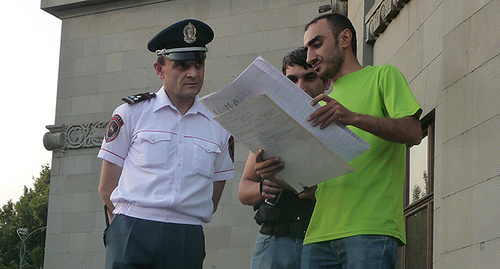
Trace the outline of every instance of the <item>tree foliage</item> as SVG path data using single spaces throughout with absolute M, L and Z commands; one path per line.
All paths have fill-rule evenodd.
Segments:
M 43 268 L 43 264 L 45 243 L 45 229 L 41 229 L 35 232 L 39 227 L 46 227 L 47 221 L 47 217 L 50 177 L 50 169 L 48 165 L 43 165 L 39 178 L 33 178 L 34 182 L 34 187 L 28 189 L 25 185 L 23 194 L 15 205 L 10 199 L 0 210 L 0 269 L 10 269 L 19 268 L 21 240 L 17 233 L 19 228 L 27 228 L 27 234 L 23 237 L 25 240 L 26 251 L 22 268 L 28 269 L 37 268 Z

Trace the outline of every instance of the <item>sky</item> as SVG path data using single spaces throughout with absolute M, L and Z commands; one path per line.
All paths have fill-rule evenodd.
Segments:
M 52 153 L 43 147 L 43 136 L 48 130 L 46 126 L 55 124 L 55 111 L 60 43 L 61 23 L 59 19 L 40 9 L 40 0 L 17 0 L 4 2 L 0 11 L 0 61 L 1 67 L 0 78 L 3 95 L 0 107 L 1 123 L 0 140 L 2 152 L 0 160 L 0 206 L 5 205 L 9 199 L 16 203 L 23 193 L 24 186 L 33 188 L 33 177 L 39 177 L 42 165 L 47 164 L 51 165 Z

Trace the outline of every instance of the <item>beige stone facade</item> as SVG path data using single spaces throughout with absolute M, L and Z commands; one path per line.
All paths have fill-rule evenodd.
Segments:
M 500 47 L 500 1 L 494 0 L 348 0 L 348 15 L 357 30 L 358 56 L 364 64 L 394 64 L 401 70 L 426 114 L 435 111 L 436 140 L 435 145 L 434 225 L 433 258 L 434 268 L 493 268 L 500 264 L 500 227 L 499 223 L 500 185 Z M 331 1 L 295 0 L 134 0 L 85 1 L 81 0 L 41 0 L 41 8 L 62 19 L 61 49 L 55 125 L 79 127 L 76 138 L 91 129 L 90 135 L 100 132 L 99 123 L 108 121 L 114 108 L 120 104 L 122 96 L 147 91 L 155 91 L 162 85 L 151 66 L 156 57 L 146 50 L 146 42 L 163 28 L 176 21 L 187 18 L 197 18 L 211 25 L 215 33 L 215 39 L 209 46 L 205 78 L 202 95 L 215 91 L 227 85 L 260 54 L 279 69 L 285 53 L 301 45 L 305 24 L 318 15 L 318 7 Z M 53 152 L 45 263 L 45 268 L 102 268 L 104 263 L 102 236 L 104 221 L 101 198 L 97 192 L 101 162 L 96 157 L 98 150 L 95 143 L 69 143 Z M 254 221 L 252 208 L 241 205 L 237 198 L 238 182 L 249 150 L 236 143 L 236 162 L 237 178 L 227 184 L 219 208 L 210 224 L 205 226 L 207 254 L 204 268 L 248 268 L 258 228 Z M 374 18 L 384 18 L 381 5 L 402 5 L 390 23 L 378 23 Z M 365 43 L 374 32 L 378 36 Z

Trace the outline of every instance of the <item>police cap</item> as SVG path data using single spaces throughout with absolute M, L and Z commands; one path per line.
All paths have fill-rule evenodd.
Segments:
M 177 61 L 183 61 L 202 60 L 206 58 L 206 53 L 208 50 L 205 45 L 213 40 L 214 34 L 213 30 L 206 24 L 198 20 L 192 19 L 187 19 L 173 24 L 161 31 L 149 41 L 147 46 L 149 51 L 154 52 L 158 55 L 162 55 L 170 60 Z

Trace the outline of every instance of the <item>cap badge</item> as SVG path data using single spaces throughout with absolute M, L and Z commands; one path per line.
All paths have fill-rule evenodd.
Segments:
M 191 44 L 196 41 L 196 29 L 194 25 L 190 22 L 184 27 L 183 31 L 184 37 L 184 41 L 188 43 L 189 44 Z

